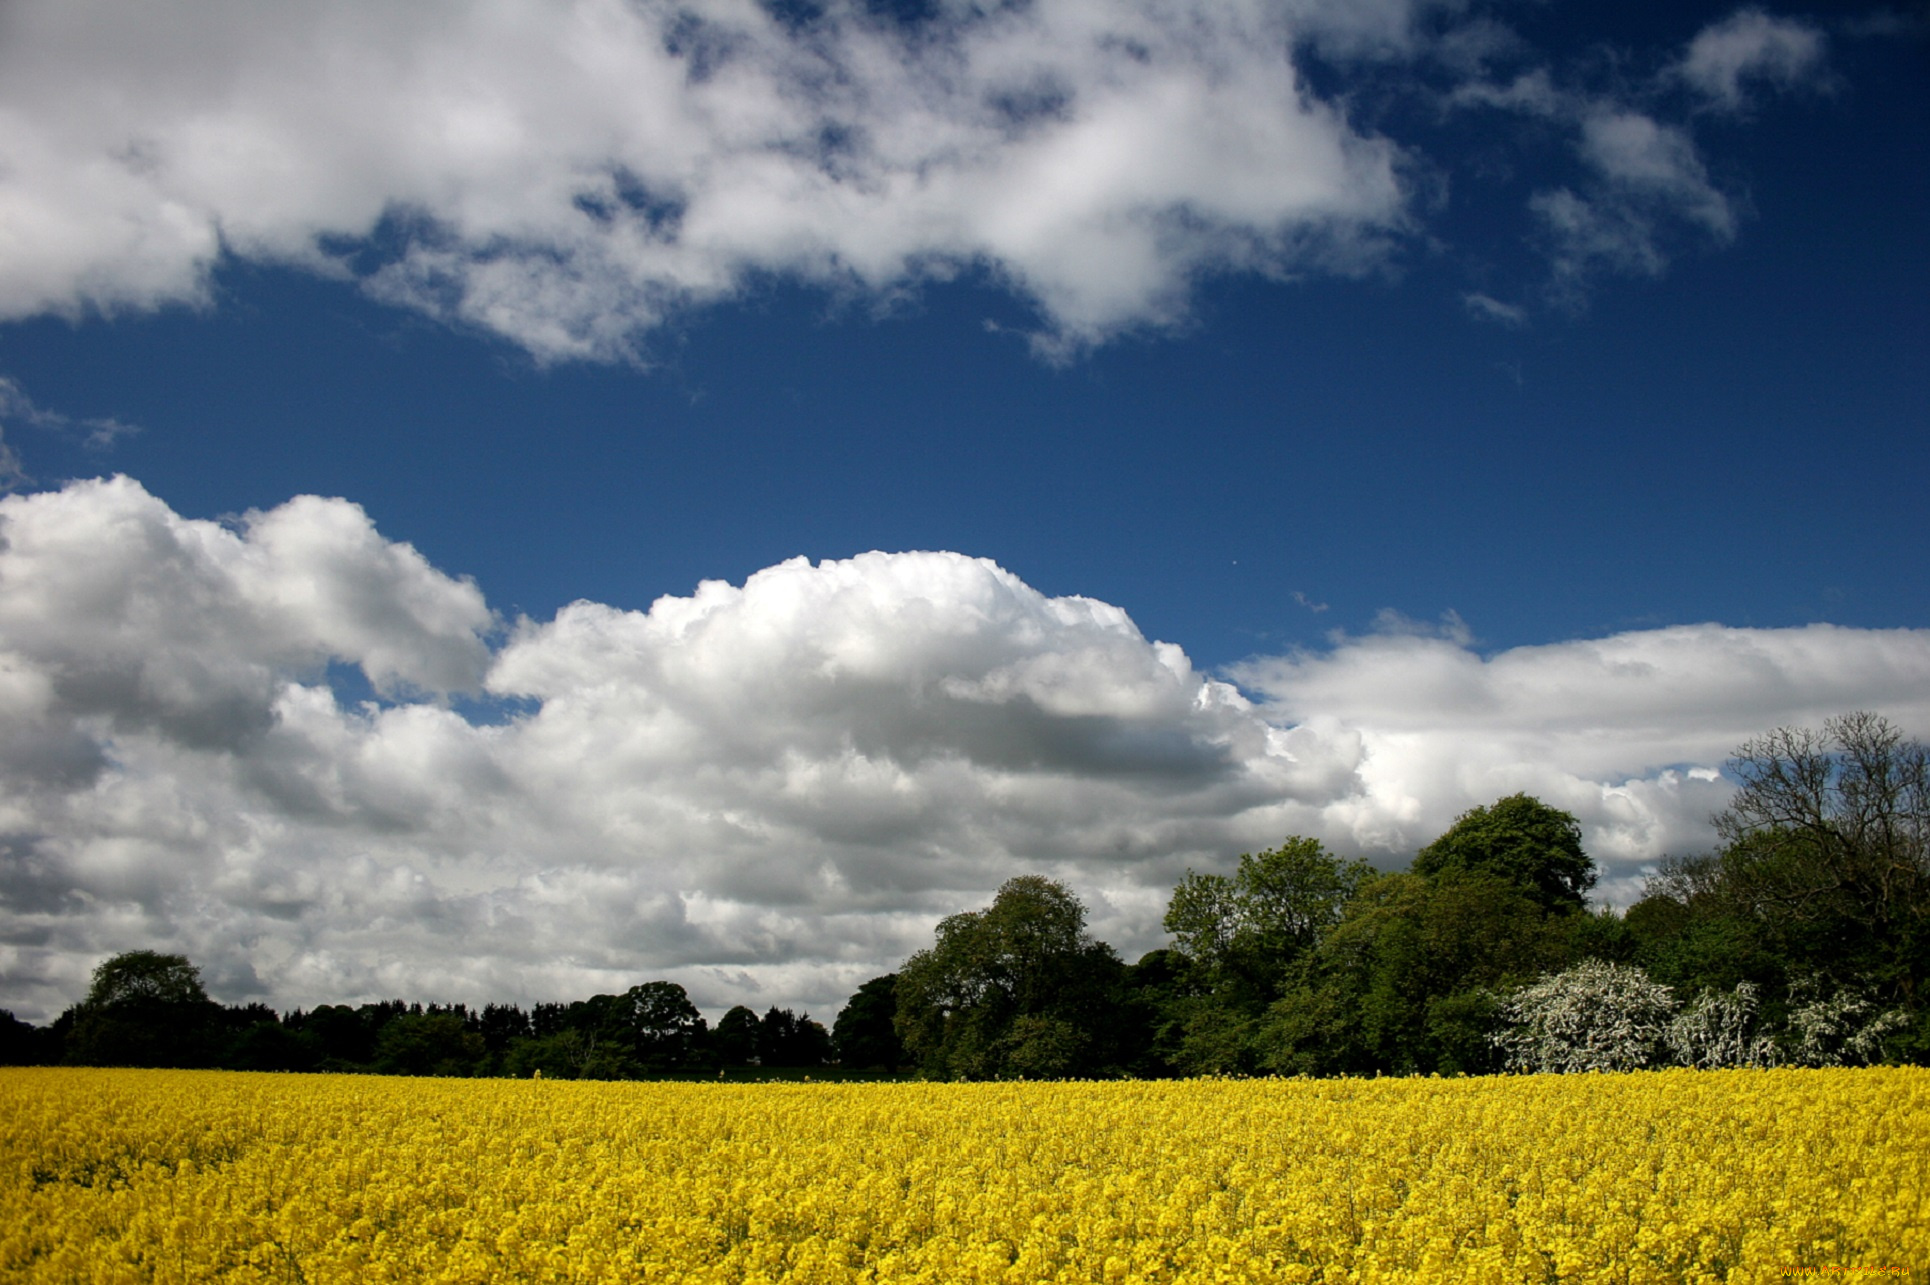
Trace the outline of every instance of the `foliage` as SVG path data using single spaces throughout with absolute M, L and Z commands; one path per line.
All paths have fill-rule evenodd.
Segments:
M 1884 1037 L 1904 1027 L 1907 1017 L 1901 1010 L 1883 1010 L 1866 994 L 1852 989 L 1825 996 L 1815 991 L 1812 985 L 1801 985 L 1789 1016 L 1788 1059 L 1796 1065 L 1819 1067 L 1868 1065 L 1880 1060 Z
M 1180 952 L 1202 971 L 1204 985 L 1224 993 L 1226 1002 L 1250 1001 L 1256 1010 L 1275 998 L 1284 975 L 1301 955 L 1312 949 L 1340 919 L 1343 907 L 1373 871 L 1364 861 L 1341 862 L 1314 839 L 1290 835 L 1278 848 L 1241 856 L 1236 873 L 1230 877 L 1189 871 L 1174 891 L 1163 922 Z
M 79 1007 L 65 1043 L 65 1060 L 71 1064 L 107 1066 L 186 1067 L 207 1065 L 211 1061 L 219 1030 L 219 1007 L 206 996 L 198 971 L 184 956 L 141 950 L 116 955 L 96 967 L 89 994 Z
M 1346 908 L 1341 921 L 1306 960 L 1298 982 L 1271 1007 L 1257 1038 L 1262 1069 L 1288 1074 L 1473 1073 L 1497 1069 L 1492 1036 L 1497 1014 L 1491 995 L 1568 963 L 1571 915 L 1550 913 L 1521 887 L 1487 872 L 1469 871 L 1436 881 L 1409 874 L 1386 875 L 1366 883 Z
M 1764 1068 L 1776 1065 L 1782 1060 L 1775 1040 L 1758 1029 L 1758 989 L 1749 982 L 1739 982 L 1731 991 L 1706 990 L 1670 1021 L 1664 1036 L 1672 1057 L 1678 1064 L 1699 1069 L 1712 1069 L 1742 1067 Z
M 805 1014 L 801 1016 L 790 1010 L 773 1006 L 759 1022 L 757 1045 L 759 1064 L 764 1067 L 813 1068 L 822 1066 L 830 1060 L 832 1048 L 831 1037 L 822 1025 Z
M 837 1061 L 845 1068 L 877 1068 L 892 1070 L 905 1064 L 906 1054 L 895 1025 L 897 1010 L 897 974 L 889 974 L 868 980 L 859 987 L 835 1019 L 832 1036 Z
M 481 1035 L 469 1030 L 462 1019 L 452 1014 L 408 1014 L 386 1023 L 377 1041 L 374 1069 L 384 1074 L 458 1076 L 469 1074 L 486 1052 Z
M 1123 970 L 1111 947 L 1094 941 L 1085 930 L 1085 909 L 1069 888 L 1040 876 L 1021 876 L 1005 882 L 988 909 L 954 915 L 939 923 L 934 946 L 913 955 L 898 973 L 896 1027 L 906 1049 L 925 1074 L 940 1078 L 988 1079 L 1017 1076 L 1094 1074 L 1117 1062 L 1107 1020 L 1116 1003 Z
M 1930 752 L 1875 713 L 1854 713 L 1827 721 L 1823 729 L 1783 728 L 1743 745 L 1728 765 L 1740 788 L 1715 825 L 1728 845 L 1715 874 L 1735 912 L 1760 920 L 1806 971 L 1831 974 L 1840 985 L 1852 976 L 1875 978 L 1888 995 L 1912 1004 L 1930 958 Z
M 1930 1060 L 1930 1011 L 1923 990 L 1930 963 L 1930 778 L 1925 749 L 1876 714 L 1860 713 L 1829 720 L 1822 729 L 1782 728 L 1742 745 L 1728 766 L 1740 787 L 1715 823 L 1724 842 L 1720 851 L 1663 862 L 1625 919 L 1639 959 L 1657 978 L 1688 994 L 1751 987 L 1764 1025 L 1783 1045 L 1778 1056 L 1801 1060 L 1867 1056 L 1847 1051 L 1848 1034 L 1829 1034 L 1850 1019 L 1847 996 L 1863 995 L 1864 1017 L 1883 1022 L 1866 1055 Z
M 1479 873 L 1491 875 L 1518 888 L 1547 909 L 1580 909 L 1597 878 L 1593 863 L 1583 849 L 1577 818 L 1525 794 L 1516 794 L 1463 814 L 1446 833 L 1418 852 L 1411 867 L 1415 874 L 1432 879 Z
M 727 1011 L 711 1034 L 711 1049 L 714 1059 L 723 1067 L 748 1067 L 758 1062 L 759 1021 L 756 1013 L 746 1006 L 738 1005 Z
M 1627 1076 L 1053 1084 L 610 1084 L 206 1074 L 194 1071 L 0 1070 L 0 1277 L 10 1281 L 271 1282 L 768 1282 L 772 1285 L 1008 1285 L 1012 1282 L 1418 1281 L 1496 1285 L 1551 1281 L 1715 1281 L 1892 1267 L 1930 1260 L 1930 1222 L 1916 1216 L 1930 1183 L 1930 1072 L 1914 1069 L 1658 1072 Z
M 635 1063 L 621 1048 L 583 1030 L 568 1028 L 550 1034 L 517 1040 L 509 1049 L 503 1063 L 504 1074 L 516 1078 L 541 1078 L 551 1080 L 611 1080 L 633 1078 L 636 1073 Z
M 681 985 L 667 981 L 650 981 L 631 988 L 610 1005 L 603 1030 L 627 1049 L 641 1067 L 647 1070 L 665 1070 L 694 1064 L 701 1052 L 707 1024 Z
M 1661 1063 L 1676 1001 L 1668 988 L 1650 980 L 1641 968 L 1592 959 L 1514 991 L 1500 1008 L 1506 1027 L 1495 1037 L 1511 1070 L 1545 1073 L 1636 1070 Z
M 128 1005 L 194 1006 L 209 1002 L 196 967 L 184 956 L 139 950 L 120 954 L 102 962 L 94 971 L 90 991 L 83 1003 L 96 1010 Z

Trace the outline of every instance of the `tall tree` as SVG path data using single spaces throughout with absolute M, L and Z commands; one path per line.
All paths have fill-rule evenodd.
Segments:
M 895 1025 L 897 1010 L 897 973 L 871 979 L 861 985 L 835 1019 L 832 1034 L 836 1056 L 842 1066 L 855 1069 L 879 1068 L 894 1070 L 906 1063 L 906 1054 Z
M 641 1065 L 647 1069 L 669 1069 L 692 1066 L 703 1047 L 707 1024 L 681 985 L 666 981 L 652 981 L 633 987 L 620 998 L 619 1019 Z
M 759 1063 L 765 1067 L 808 1068 L 821 1066 L 829 1059 L 832 1039 L 823 1026 L 805 1014 L 801 1016 L 790 1010 L 772 1006 L 759 1022 L 757 1044 Z
M 738 1005 L 727 1011 L 711 1034 L 711 1051 L 716 1060 L 724 1067 L 743 1067 L 755 1064 L 758 1059 L 759 1020 L 756 1013 L 746 1006 Z
M 185 956 L 141 950 L 116 955 L 96 967 L 88 996 L 80 1006 L 66 1045 L 66 1061 L 83 1065 L 185 1067 L 213 1064 L 221 1031 L 221 1010 L 204 991 L 198 970 Z
M 905 1046 L 925 1073 L 942 1078 L 1052 1078 L 1110 1071 L 1117 1051 L 1110 1024 L 1123 968 L 1112 948 L 1093 940 L 1085 930 L 1085 909 L 1068 887 L 1041 876 L 1020 876 L 1001 886 L 990 908 L 951 916 L 939 924 L 935 946 L 912 956 L 898 973 L 896 1025 Z
M 1163 923 L 1185 957 L 1204 968 L 1216 983 L 1254 991 L 1264 1005 L 1289 966 L 1340 920 L 1342 908 L 1373 871 L 1364 861 L 1341 861 L 1314 839 L 1290 835 L 1278 848 L 1241 856 L 1237 870 L 1231 877 L 1189 871 L 1175 890 Z
M 1713 859 L 1677 865 L 1651 891 L 1691 911 L 1690 927 L 1713 914 L 1729 935 L 1751 939 L 1775 962 L 1787 987 L 1873 988 L 1885 1003 L 1900 1004 L 1912 1026 L 1894 1042 L 1897 1052 L 1916 1061 L 1930 1060 L 1930 753 L 1877 713 L 1857 712 L 1830 719 L 1821 729 L 1781 728 L 1741 745 L 1727 767 L 1740 788 L 1714 823 L 1726 846 Z M 1767 994 L 1773 1004 L 1781 989 L 1772 978 Z
M 1415 855 L 1412 872 L 1433 879 L 1484 872 L 1514 885 L 1549 909 L 1581 909 L 1597 878 L 1594 865 L 1583 849 L 1580 827 L 1576 817 L 1523 793 L 1465 812 L 1446 833 Z
M 1164 1009 L 1154 1017 L 1162 1056 L 1178 1068 L 1196 1074 L 1253 1071 L 1256 1065 L 1253 1041 L 1261 1015 L 1280 994 L 1296 963 L 1341 920 L 1343 909 L 1373 871 L 1364 861 L 1341 861 L 1314 839 L 1290 835 L 1278 848 L 1241 856 L 1233 876 L 1188 872 L 1174 891 L 1163 922 L 1185 962 L 1183 977 L 1164 981 Z

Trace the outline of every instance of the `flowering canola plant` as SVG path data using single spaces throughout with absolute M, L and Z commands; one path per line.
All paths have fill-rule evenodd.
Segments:
M 75 1069 L 0 1069 L 0 1280 L 67 1282 L 497 1282 L 962 1283 L 1735 1281 L 1930 1265 L 1930 1070 L 1755 1070 L 1437 1079 L 951 1084 L 715 1084 L 542 1082 Z

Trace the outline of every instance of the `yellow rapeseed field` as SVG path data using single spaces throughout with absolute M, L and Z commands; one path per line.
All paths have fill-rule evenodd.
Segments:
M 1930 1263 L 1930 1070 L 1686 1072 L 1448 1080 L 1224 1081 L 1032 1084 L 634 1084 L 433 1080 L 198 1072 L 0 1069 L 0 1279 L 60 1282 L 962 1282 L 1679 1281 L 1752 1280 L 1886 1268 L 1920 1280 Z

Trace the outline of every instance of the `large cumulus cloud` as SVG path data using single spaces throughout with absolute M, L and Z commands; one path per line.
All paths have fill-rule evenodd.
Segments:
M 1177 322 L 1203 273 L 1363 272 L 1413 230 L 1447 160 L 1349 113 L 1368 85 L 1559 115 L 1594 179 L 1533 197 L 1566 286 L 1597 269 L 1659 271 L 1653 225 L 1670 211 L 1722 238 L 1732 220 L 1683 127 L 1654 119 L 1640 86 L 1592 95 L 1555 88 L 1547 66 L 1504 27 L 1447 0 L 944 0 L 910 23 L 857 0 L 781 6 L 746 0 L 606 0 L 301 4 L 16 0 L 0 10 L 0 319 L 208 299 L 211 269 L 227 254 L 356 279 L 380 297 L 507 337 L 542 360 L 635 356 L 643 336 L 669 316 L 779 274 L 878 299 L 961 271 L 984 270 L 1037 308 L 1043 349 L 1063 354 L 1126 329 Z M 1655 77 L 1736 110 L 1763 87 L 1789 87 L 1821 75 L 1821 39 L 1800 24 L 1750 11 L 1708 31 Z M 1306 56 L 1338 70 L 1323 95 L 1302 72 Z
M 130 479 L 0 500 L 0 1002 L 44 1018 L 79 995 L 91 964 L 112 951 L 148 946 L 187 951 L 228 1000 L 260 995 L 284 1005 L 392 994 L 458 999 L 574 997 L 660 975 L 682 980 L 704 1005 L 786 1003 L 829 1015 L 855 985 L 926 941 L 936 917 L 982 901 L 1010 874 L 1042 870 L 1073 882 L 1093 905 L 1097 929 L 1130 953 L 1155 945 L 1165 894 L 1185 868 L 1214 868 L 1296 831 L 1395 866 L 1466 807 L 1524 788 L 1576 812 L 1619 894 L 1659 854 L 1701 846 L 1727 789 L 1715 770 L 1737 741 L 1774 725 L 1876 706 L 1920 733 L 1930 720 L 1930 638 L 1920 631 L 1666 629 L 1480 656 L 1459 634 L 1397 625 L 1314 652 L 1253 660 L 1225 679 L 1197 673 L 1178 646 L 1145 639 L 1121 608 L 1080 597 L 1047 598 L 998 565 L 953 553 L 873 553 L 840 562 L 793 561 L 632 611 L 588 602 L 501 631 L 478 590 L 380 535 L 352 503 L 306 496 L 226 525 L 182 519 Z M 330 686 L 331 667 L 358 666 L 382 699 L 349 702 Z

